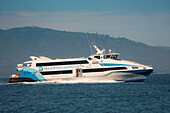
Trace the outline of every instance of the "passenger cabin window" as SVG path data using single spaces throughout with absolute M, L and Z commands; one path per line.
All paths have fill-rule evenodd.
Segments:
M 89 57 L 88 60 L 92 60 L 93 59 Z
M 37 68 L 39 66 L 47 66 L 60 65 L 68 65 L 81 64 L 86 64 L 90 63 L 86 60 L 81 60 L 83 61 L 74 61 L 60 62 L 52 62 L 40 63 L 36 63 Z
M 100 56 L 94 56 L 94 58 L 100 59 Z
M 23 66 L 26 67 L 31 67 L 31 63 L 24 63 Z

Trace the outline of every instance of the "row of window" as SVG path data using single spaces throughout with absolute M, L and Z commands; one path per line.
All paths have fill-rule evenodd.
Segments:
M 100 72 L 112 70 L 124 70 L 128 68 L 124 67 L 115 67 L 113 68 L 102 68 L 88 69 L 83 69 L 83 73 L 96 72 Z M 72 74 L 72 70 L 64 70 L 62 71 L 52 71 L 44 72 L 40 72 L 41 74 L 46 75 L 59 74 Z
M 65 70 L 63 71 L 53 71 L 43 72 L 39 72 L 43 75 L 47 75 L 58 74 L 72 74 L 72 70 Z
M 104 55 L 103 58 L 106 59 L 116 59 L 117 57 L 117 55 Z M 101 57 L 99 56 L 94 56 L 94 58 L 101 59 Z
M 124 67 L 115 67 L 113 68 L 102 68 L 88 69 L 83 69 L 83 73 L 94 72 L 100 72 L 112 70 L 124 70 L 128 68 Z
M 74 61 L 60 62 L 52 62 L 42 63 L 38 63 L 36 64 L 37 68 L 39 66 L 47 66 L 60 65 L 66 65 L 79 64 L 86 64 L 90 63 L 86 60 L 81 60 L 83 61 Z

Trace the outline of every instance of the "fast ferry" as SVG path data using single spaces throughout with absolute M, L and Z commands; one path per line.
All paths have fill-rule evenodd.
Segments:
M 118 54 L 120 53 L 112 53 L 109 49 L 109 53 L 105 53 L 105 49 L 101 50 L 94 44 L 93 45 L 94 47 L 97 51 L 97 53 L 92 55 L 87 58 L 58 58 L 54 60 L 43 56 L 38 57 L 32 56 L 29 57 L 33 60 L 27 61 L 21 64 L 17 64 L 17 66 L 14 71 L 15 74 L 12 74 L 8 81 L 8 82 L 12 83 L 19 82 L 44 82 L 62 80 L 68 81 L 69 80 L 76 80 L 80 79 L 83 80 L 87 79 L 92 81 L 99 80 L 110 80 L 128 82 L 141 82 L 145 80 L 153 71 L 153 67 L 145 65 L 130 61 L 125 60 L 117 59 Z

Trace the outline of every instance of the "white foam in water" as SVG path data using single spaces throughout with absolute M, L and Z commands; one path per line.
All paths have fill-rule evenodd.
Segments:
M 12 83 L 10 83 L 0 83 L 0 85 L 8 85 Z
M 78 84 L 83 83 L 81 84 L 86 83 L 121 83 L 122 81 L 108 80 L 97 80 L 83 79 L 76 79 L 74 80 L 60 80 L 50 81 L 36 82 L 23 82 L 20 84 Z
M 123 81 L 108 80 L 104 80 L 100 79 L 94 80 L 95 79 L 91 80 L 91 79 L 80 78 L 78 79 L 72 79 L 62 80 L 62 79 L 51 81 L 36 82 L 25 82 L 11 83 L 5 83 L 7 82 L 3 83 L 0 83 L 0 85 L 4 85 L 17 84 L 84 84 L 82 83 L 86 84 L 91 83 L 89 84 L 98 83 L 120 83 Z

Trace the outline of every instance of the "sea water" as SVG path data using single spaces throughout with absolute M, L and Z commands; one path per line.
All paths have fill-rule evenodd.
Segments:
M 54 112 L 59 113 L 166 113 L 170 112 L 170 75 L 160 74 L 153 74 L 144 82 L 140 82 L 134 83 L 136 82 L 122 83 L 106 83 L 84 84 L 10 84 L 6 83 L 8 79 L 0 79 L 0 113 L 12 113 L 10 112 L 19 113 L 28 113 L 39 112 L 50 113 Z

